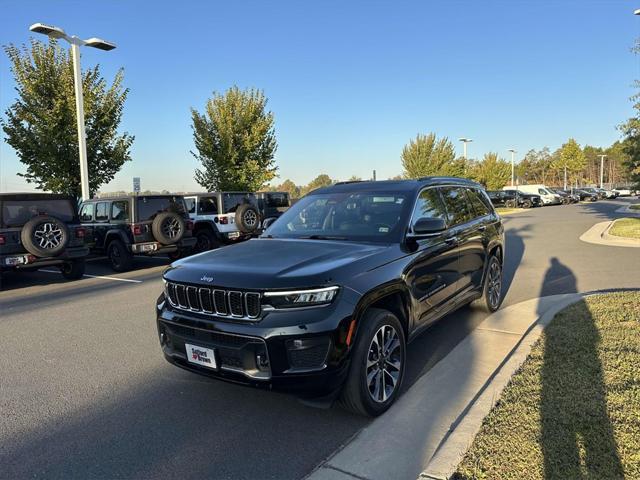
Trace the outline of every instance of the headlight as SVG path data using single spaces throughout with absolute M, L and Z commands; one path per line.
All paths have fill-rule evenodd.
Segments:
M 277 309 L 295 308 L 326 305 L 332 302 L 340 288 L 336 286 L 315 289 L 275 292 L 264 292 L 265 302 Z

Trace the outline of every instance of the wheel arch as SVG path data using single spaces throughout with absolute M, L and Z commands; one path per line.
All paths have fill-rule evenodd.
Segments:
M 375 308 L 387 310 L 394 314 L 401 323 L 405 336 L 405 340 L 409 338 L 411 319 L 410 295 L 405 285 L 401 283 L 394 283 L 396 284 L 382 286 L 369 291 L 361 299 L 354 310 L 352 321 L 355 321 L 354 333 L 353 337 L 357 340 L 361 324 L 368 310 Z
M 119 239 L 126 245 L 129 243 L 131 243 L 124 232 L 120 229 L 110 229 L 105 235 L 104 248 L 107 249 L 109 244 L 115 239 Z

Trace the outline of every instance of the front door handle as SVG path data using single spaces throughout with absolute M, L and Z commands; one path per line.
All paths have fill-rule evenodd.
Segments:
M 444 240 L 446 244 L 454 245 L 458 243 L 458 237 L 454 236 L 450 237 L 449 237 Z
M 479 226 L 478 227 L 478 231 L 482 232 L 486 231 L 487 227 L 486 225 L 481 225 Z

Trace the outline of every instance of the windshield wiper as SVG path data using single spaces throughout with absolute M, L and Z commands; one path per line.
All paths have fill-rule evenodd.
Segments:
M 297 237 L 301 239 L 323 240 L 347 240 L 348 238 L 349 237 L 341 236 L 337 236 L 323 235 L 316 234 L 312 235 L 306 236 Z

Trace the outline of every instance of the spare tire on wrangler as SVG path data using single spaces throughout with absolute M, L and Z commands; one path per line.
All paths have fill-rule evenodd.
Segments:
M 248 203 L 245 203 L 238 206 L 235 213 L 235 222 L 238 228 L 238 230 L 244 233 L 253 233 L 258 227 L 260 222 L 258 210 L 252 205 Z
M 25 223 L 21 231 L 21 241 L 26 250 L 30 253 L 38 257 L 54 257 L 63 253 L 69 240 L 69 230 L 64 222 L 54 217 L 47 215 L 42 215 L 34 217 Z
M 152 232 L 156 240 L 165 245 L 170 245 L 179 241 L 183 236 L 185 232 L 185 223 L 182 217 L 174 212 L 161 212 L 154 218 L 152 225 Z

